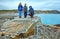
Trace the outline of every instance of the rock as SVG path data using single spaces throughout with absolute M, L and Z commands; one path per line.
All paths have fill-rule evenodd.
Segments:
M 3 29 L 2 32 L 5 32 L 5 35 L 9 35 L 7 37 L 5 36 L 3 38 L 6 38 L 7 39 L 7 38 L 11 38 L 11 37 L 15 39 L 60 39 L 60 30 L 57 30 L 51 26 L 48 25 L 42 25 L 41 20 L 39 17 L 35 17 L 31 19 L 31 18 L 28 17 L 27 18 L 23 18 L 23 17 L 22 18 L 16 17 L 13 19 L 12 20 L 8 20 L 8 21 L 4 22 L 4 24 L 3 24 L 2 28 Z M 27 32 L 27 34 L 25 34 L 25 31 L 28 31 L 29 30 L 29 32 Z M 28 37 L 24 38 L 24 35 L 28 36 Z M 31 27 L 26 27 L 26 26 L 31 26 Z M 1 35 L 0 38 L 2 38 Z M 22 32 L 24 32 L 23 34 Z M 32 35 L 30 35 L 32 33 Z M 21 36 L 23 37 L 21 38 Z M 20 30 L 21 30 L 21 31 Z M 34 32 L 33 31 L 34 31 Z M 8 32 L 8 33 L 7 32 Z M 32 32 L 33 32 L 33 33 Z M 1 34 L 1 33 L 0 33 Z M 28 35 L 27 35 L 28 34 Z
M 17 38 L 15 35 L 17 34 L 19 34 L 19 36 L 21 38 L 21 36 L 24 38 L 25 37 L 29 36 L 34 34 L 34 31 L 36 31 L 34 30 L 35 29 L 35 27 L 37 25 L 39 26 L 39 25 L 42 25 L 41 20 L 40 20 L 41 19 L 35 16 L 34 18 L 30 18 L 30 17 L 24 18 L 22 17 L 23 18 L 15 17 L 14 19 L 11 20 L 9 20 L 3 23 L 2 29 L 5 29 L 1 31 L 4 32 L 5 35 L 11 35 L 12 36 L 12 39 L 14 37 L 14 39 Z M 22 35 L 21 33 L 23 33 Z M 15 36 L 15 37 L 14 36 Z

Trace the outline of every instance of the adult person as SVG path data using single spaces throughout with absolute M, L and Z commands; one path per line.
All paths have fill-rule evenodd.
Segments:
M 20 3 L 18 7 L 19 17 L 20 19 L 22 16 L 23 7 L 21 3 Z
M 28 17 L 27 16 L 27 7 L 25 2 L 24 9 L 24 18 Z
M 34 8 L 33 10 L 32 6 L 29 6 L 29 15 L 32 19 L 34 14 Z

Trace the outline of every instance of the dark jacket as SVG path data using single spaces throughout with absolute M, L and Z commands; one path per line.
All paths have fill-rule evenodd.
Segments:
M 34 9 L 32 8 L 30 8 L 29 11 L 31 14 L 34 14 Z
M 27 6 L 24 6 L 24 12 L 27 12 Z
M 23 6 L 18 6 L 18 11 L 22 11 L 23 10 Z

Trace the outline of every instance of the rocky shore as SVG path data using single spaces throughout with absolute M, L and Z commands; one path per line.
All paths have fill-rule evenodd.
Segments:
M 57 25 L 50 26 L 50 25 L 44 25 L 42 24 L 43 25 L 35 26 L 35 34 L 30 36 L 28 38 L 21 38 L 21 39 L 60 39 L 60 28 L 59 29 L 56 29 L 56 27 L 53 27 L 53 26 L 57 26 Z M 14 17 L 16 17 L 16 16 L 13 16 L 12 14 L 13 18 L 10 17 L 10 15 L 6 15 L 4 16 L 3 14 L 2 18 L 0 18 L 0 29 L 1 29 L 1 27 L 5 21 L 9 20 L 14 19 Z M 1 16 L 1 15 L 0 15 Z M 6 17 L 5 17 L 6 16 Z M 1 38 L 1 37 L 0 38 Z

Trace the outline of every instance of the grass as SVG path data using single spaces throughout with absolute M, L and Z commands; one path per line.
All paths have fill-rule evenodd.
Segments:
M 8 13 L 12 12 L 13 13 L 19 12 L 16 10 L 0 10 L 0 14 Z

